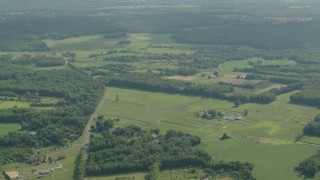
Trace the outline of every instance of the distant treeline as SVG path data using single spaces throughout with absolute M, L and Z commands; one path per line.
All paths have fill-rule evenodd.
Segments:
M 235 23 L 230 25 L 227 22 L 226 25 L 217 25 L 213 27 L 184 29 L 180 30 L 177 34 L 172 37 L 180 43 L 189 43 L 213 45 L 241 45 L 248 46 L 265 49 L 277 49 L 298 48 L 302 48 L 308 44 L 320 45 L 320 37 L 316 35 L 320 30 L 320 25 L 319 21 L 314 21 L 312 22 L 307 22 L 301 23 L 291 22 L 278 24 L 260 23 L 245 23 L 239 24 Z
M 308 22 L 302 22 L 298 23 L 294 22 L 278 23 L 245 22 L 239 19 L 215 17 L 214 13 L 204 12 L 199 13 L 185 12 L 182 11 L 178 13 L 156 13 L 151 16 L 149 14 L 139 13 L 126 16 L 119 13 L 115 13 L 109 16 L 95 16 L 91 14 L 77 15 L 71 15 L 66 12 L 55 16 L 39 16 L 35 14 L 31 14 L 25 17 L 21 17 L 0 22 L 0 41 L 0 51 L 35 51 L 48 50 L 48 46 L 39 39 L 51 38 L 52 39 L 62 39 L 70 37 L 77 37 L 82 35 L 99 34 L 105 34 L 105 38 L 115 38 L 127 36 L 125 32 L 159 33 L 166 34 L 173 34 L 173 39 L 181 43 L 220 45 L 240 45 L 249 46 L 257 48 L 270 49 L 304 48 L 308 45 L 320 45 L 320 38 L 317 34 L 320 30 L 320 23 L 316 20 Z

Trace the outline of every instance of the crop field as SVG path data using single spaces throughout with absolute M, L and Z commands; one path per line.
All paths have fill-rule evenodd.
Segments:
M 314 116 L 319 113 L 318 109 L 311 107 L 288 104 L 290 93 L 279 96 L 276 101 L 267 105 L 251 104 L 245 104 L 235 108 L 231 102 L 221 100 L 171 94 L 157 93 L 115 88 L 108 88 L 108 97 L 103 107 L 99 113 L 107 118 L 112 118 L 117 117 L 121 119 L 117 126 L 125 126 L 131 124 L 139 125 L 145 129 L 158 128 L 164 133 L 166 130 L 173 129 L 188 132 L 201 137 L 202 143 L 199 148 L 207 150 L 216 160 L 237 161 L 247 161 L 256 164 L 254 174 L 257 179 L 264 179 L 270 176 L 270 172 L 274 172 L 274 179 L 300 179 L 292 170 L 300 161 L 317 151 L 317 147 L 302 144 L 298 143 L 294 143 L 294 138 L 301 133 L 305 123 L 313 120 Z M 213 119 L 213 120 L 202 119 L 193 114 L 197 111 L 205 109 L 214 109 L 229 114 L 236 114 L 248 110 L 248 115 L 244 120 L 238 121 L 233 121 Z M 233 137 L 232 139 L 223 141 L 217 140 L 224 132 Z M 119 98 L 119 102 L 115 102 L 116 94 Z

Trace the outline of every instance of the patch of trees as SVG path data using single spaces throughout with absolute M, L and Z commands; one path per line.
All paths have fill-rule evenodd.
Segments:
M 295 171 L 299 173 L 299 174 L 308 178 L 313 178 L 317 172 L 318 173 L 320 170 L 320 154 L 319 152 L 314 155 L 306 159 L 301 162 L 300 162 L 298 166 L 294 168 Z
M 83 147 L 79 152 L 79 153 L 76 157 L 74 165 L 75 163 L 75 165 L 73 173 L 73 175 L 72 179 L 75 180 L 82 180 L 84 178 L 85 174 L 85 159 L 86 151 Z
M 320 105 L 320 98 L 319 91 L 317 90 L 303 90 L 303 91 L 296 93 L 290 96 L 290 102 L 298 104 L 302 104 L 307 105 L 319 107 Z
M 99 66 L 100 67 L 88 66 L 81 69 L 83 69 L 87 71 L 91 71 L 91 75 L 94 76 L 102 76 L 111 75 L 115 73 L 130 73 L 128 72 L 133 71 L 137 68 L 136 67 L 129 64 L 105 64 L 107 65 Z
M 11 148 L 5 147 L 0 147 L 0 162 L 5 164 L 7 163 L 18 162 L 22 163 L 27 161 L 29 156 L 33 154 L 33 152 L 31 149 L 22 147 L 9 147 Z
M 127 172 L 143 171 L 150 170 L 149 174 L 147 177 L 151 179 L 157 179 L 160 170 L 172 168 L 179 168 L 191 166 L 200 168 L 213 174 L 219 171 L 223 171 L 232 174 L 232 172 L 241 176 L 239 177 L 247 177 L 252 180 L 251 171 L 253 166 L 246 163 L 213 163 L 211 157 L 205 152 L 201 150 L 197 150 L 193 148 L 201 143 L 201 138 L 189 134 L 172 130 L 167 131 L 164 135 L 160 135 L 159 129 L 156 134 L 153 130 L 144 131 L 139 127 L 131 125 L 127 127 L 106 130 L 101 132 L 101 136 L 91 135 L 90 151 L 86 165 L 86 171 L 89 176 L 104 175 Z
M 208 119 L 219 118 L 223 117 L 223 113 L 215 110 L 209 109 L 210 110 L 205 110 L 197 111 L 195 114 L 200 117 L 204 119 Z
M 131 40 L 121 40 L 117 42 L 119 43 L 117 44 L 123 44 L 127 45 L 131 44 Z
M 98 68 L 104 69 L 115 73 L 127 73 L 131 71 L 133 71 L 137 68 L 136 67 L 129 64 L 108 64 L 104 65 Z
M 268 80 L 271 82 L 277 83 L 286 84 L 298 83 L 300 80 L 299 78 L 283 77 L 268 77 Z
M 247 74 L 245 77 L 246 80 L 261 80 L 262 78 L 262 76 L 257 74 Z
M 276 94 L 269 92 L 261 92 L 263 93 L 255 94 L 235 94 L 230 96 L 229 99 L 235 102 L 239 102 L 239 104 L 244 103 L 252 103 L 267 104 L 272 102 L 276 100 L 277 97 Z
M 161 163 L 157 162 L 155 163 L 149 167 L 149 172 L 145 179 L 148 180 L 160 180 L 160 173 Z
M 125 32 L 111 32 L 113 33 L 108 33 L 104 35 L 104 38 L 109 39 L 114 39 L 118 38 L 127 37 L 127 33 Z
M 194 68 L 174 68 L 176 69 L 170 68 L 164 68 L 166 69 L 158 68 L 160 69 L 156 69 L 160 71 L 160 76 L 172 76 L 177 75 L 184 76 L 188 76 L 196 74 L 200 71 L 199 70 Z
M 114 121 L 110 119 L 104 119 L 103 116 L 99 116 L 96 121 L 96 127 L 95 127 L 97 131 L 97 132 L 101 132 L 108 131 L 114 127 Z
M 48 57 L 44 55 L 45 56 L 36 56 L 32 57 L 32 56 L 28 54 L 24 54 L 19 57 L 14 59 L 7 56 L 3 57 L 6 58 L 1 61 L 7 64 L 5 65 L 11 64 L 28 65 L 33 64 L 39 67 L 47 67 L 58 66 L 62 66 L 65 64 L 65 60 L 63 58 L 59 57 Z
M 311 136 L 320 137 L 320 122 L 317 122 L 313 121 L 315 122 L 310 122 L 304 127 L 303 131 L 305 135 Z
M 309 122 L 304 128 L 303 131 L 304 135 L 311 136 L 320 137 L 320 114 L 317 114 L 319 115 L 315 115 L 317 116 L 315 117 L 313 122 Z
M 300 92 L 294 94 L 290 96 L 290 102 L 294 103 L 299 104 L 314 106 L 319 107 L 320 105 L 320 94 L 318 93 L 320 86 L 320 82 L 318 78 L 312 78 L 310 79 L 306 79 L 300 82 L 303 84 L 303 85 Z
M 165 48 L 170 49 L 174 48 L 174 46 L 162 45 L 151 45 L 150 43 L 149 47 L 154 48 L 162 48 L 167 49 Z

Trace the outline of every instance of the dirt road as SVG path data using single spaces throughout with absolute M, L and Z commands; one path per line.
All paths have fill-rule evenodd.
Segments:
M 85 132 L 84 145 L 87 149 L 88 152 L 88 149 L 90 141 L 90 132 L 91 134 L 90 130 L 93 122 L 96 118 L 98 113 L 102 106 L 107 96 L 107 92 L 105 92 L 99 103 L 95 109 L 95 110 L 92 115 L 91 115 L 89 120 L 85 128 Z

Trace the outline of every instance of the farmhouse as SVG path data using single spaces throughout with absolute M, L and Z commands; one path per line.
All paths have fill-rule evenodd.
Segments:
M 8 178 L 9 176 L 9 179 L 17 179 L 21 176 L 20 175 L 18 171 L 8 171 L 10 172 L 5 172 L 5 174 Z

